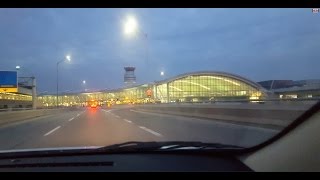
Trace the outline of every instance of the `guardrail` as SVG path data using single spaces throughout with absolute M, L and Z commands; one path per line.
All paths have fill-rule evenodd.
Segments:
M 37 107 L 36 109 L 30 108 L 0 108 L 0 113 L 2 112 L 17 111 L 33 110 L 49 109 L 78 109 L 82 107 L 58 107 L 58 108 L 55 106 L 51 106 L 53 107 Z
M 242 103 L 262 103 L 260 104 L 271 102 L 302 102 L 300 101 L 309 102 L 316 102 L 320 100 L 320 97 L 316 97 L 312 98 L 293 98 L 281 99 L 277 98 L 261 99 L 239 99 L 221 100 L 221 99 L 201 101 L 197 101 L 191 102 L 193 101 L 185 102 L 177 102 L 161 103 L 158 104 L 170 104 L 174 103 L 183 104 L 200 104 L 207 103 L 211 104 L 218 103 L 233 103 L 237 102 Z
M 31 110 L 34 108 L 2 108 L 1 110 L 0 108 L 0 112 L 13 111 L 20 111 L 27 110 Z
M 22 121 L 37 117 L 49 115 L 58 114 L 64 111 L 66 111 L 75 110 L 72 108 L 60 108 L 58 109 L 45 109 L 29 110 L 11 111 L 1 112 L 0 115 L 0 125 L 9 124 L 15 122 Z
M 289 124 L 314 104 L 310 103 L 309 105 L 303 104 L 294 104 L 290 105 L 284 104 L 234 104 L 230 105 L 222 104 L 205 104 L 201 105 L 189 104 L 164 104 L 142 105 L 137 105 L 134 107 L 136 110 L 159 113 L 200 118 L 203 118 L 211 120 L 218 120 L 227 122 L 244 124 L 248 125 L 268 127 L 275 128 L 281 128 L 286 126 Z

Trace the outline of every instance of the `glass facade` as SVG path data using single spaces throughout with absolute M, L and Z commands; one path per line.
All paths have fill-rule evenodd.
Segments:
M 147 89 L 152 89 L 152 85 L 145 84 L 140 86 L 122 89 L 108 91 L 106 92 L 81 93 L 77 94 L 68 94 L 60 95 L 58 96 L 59 106 L 68 106 L 79 105 L 86 106 L 89 101 L 94 100 L 98 101 L 103 104 L 107 103 L 108 102 L 112 102 L 120 104 L 125 103 L 142 103 L 146 102 L 147 98 L 149 101 L 153 96 L 152 97 L 148 97 L 146 93 Z M 43 106 L 55 106 L 56 104 L 56 96 L 54 95 L 43 95 L 38 97 L 38 104 L 42 105 Z
M 215 75 L 192 75 L 184 77 L 162 84 L 156 85 L 157 93 L 155 97 L 164 102 L 199 102 L 217 100 L 223 100 L 246 99 L 260 99 L 263 95 L 259 88 L 253 86 L 245 82 L 231 77 Z
M 187 74 L 178 78 L 173 78 L 166 81 L 159 82 L 152 84 L 145 84 L 133 87 L 101 92 L 85 93 L 63 95 L 59 96 L 59 105 L 71 106 L 74 105 L 86 105 L 86 102 L 93 100 L 97 100 L 103 103 L 113 102 L 118 104 L 127 103 L 135 103 L 158 102 L 166 103 L 171 102 L 199 102 L 219 100 L 259 99 L 263 98 L 265 94 L 260 86 L 253 82 L 240 77 L 221 73 L 208 73 L 206 74 L 202 73 L 198 74 L 194 73 L 195 74 Z M 55 106 L 56 97 L 54 95 L 38 96 L 39 103 L 46 106 Z M 147 93 L 148 89 L 152 91 L 151 95 Z

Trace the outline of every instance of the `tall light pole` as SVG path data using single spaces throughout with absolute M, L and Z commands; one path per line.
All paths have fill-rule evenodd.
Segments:
M 124 24 L 124 28 L 123 30 L 125 35 L 130 37 L 131 36 L 139 34 L 140 35 L 144 37 L 146 41 L 145 40 L 146 50 L 146 60 L 148 64 L 149 62 L 149 53 L 148 38 L 148 34 L 142 31 L 141 28 L 139 28 L 136 18 L 133 16 L 128 16 Z
M 30 69 L 25 67 L 26 66 L 22 66 L 18 65 L 15 67 L 18 72 L 21 71 L 21 74 L 23 74 L 27 76 L 32 76 L 33 78 L 34 75 Z
M 57 89 L 56 96 L 56 106 L 58 107 L 59 106 L 58 102 L 58 98 L 59 84 L 59 83 L 58 68 L 60 63 L 65 61 L 69 61 L 70 63 L 71 59 L 71 57 L 72 56 L 68 55 L 65 57 L 66 58 L 62 60 L 57 62 L 56 71 L 57 69 L 57 84 L 56 85 Z
M 16 67 L 18 81 L 18 83 L 17 81 L 19 87 L 19 79 L 20 73 L 19 75 L 20 66 L 18 64 Z
M 85 92 L 86 91 L 86 87 L 85 84 L 86 86 L 86 81 L 84 80 L 83 79 L 82 83 L 84 87 Z
M 31 86 L 32 94 L 32 108 L 35 109 L 36 109 L 36 100 L 37 96 L 36 91 L 36 80 L 34 75 L 32 75 L 34 74 L 29 72 L 27 68 L 24 67 L 21 69 L 27 71 L 31 74 L 31 78 L 30 76 L 26 77 L 20 77 L 19 73 L 18 76 L 18 78 L 26 80 L 27 81 L 23 83 L 27 83 L 27 84 L 23 85 L 22 82 L 20 86 L 23 87 L 30 88 Z M 18 72 L 21 68 L 18 64 L 16 67 L 17 72 L 18 74 Z M 29 79 L 30 80 L 33 82 L 31 82 L 32 84 L 27 85 L 28 83 Z

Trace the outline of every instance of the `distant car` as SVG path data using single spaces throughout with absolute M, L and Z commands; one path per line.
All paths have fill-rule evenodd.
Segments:
M 91 107 L 92 108 L 97 108 L 97 105 L 96 104 L 92 104 Z

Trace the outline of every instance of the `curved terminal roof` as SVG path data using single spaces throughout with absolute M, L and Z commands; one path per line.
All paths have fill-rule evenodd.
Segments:
M 253 87 L 264 92 L 266 92 L 266 90 L 259 84 L 246 78 L 235 74 L 218 71 L 196 71 L 198 72 L 194 72 L 186 73 L 182 74 L 168 79 L 160 81 L 158 81 L 154 82 L 158 85 L 165 83 L 169 83 L 174 81 L 177 80 L 188 77 L 189 76 L 220 76 L 232 78 L 240 81 L 252 86 Z

